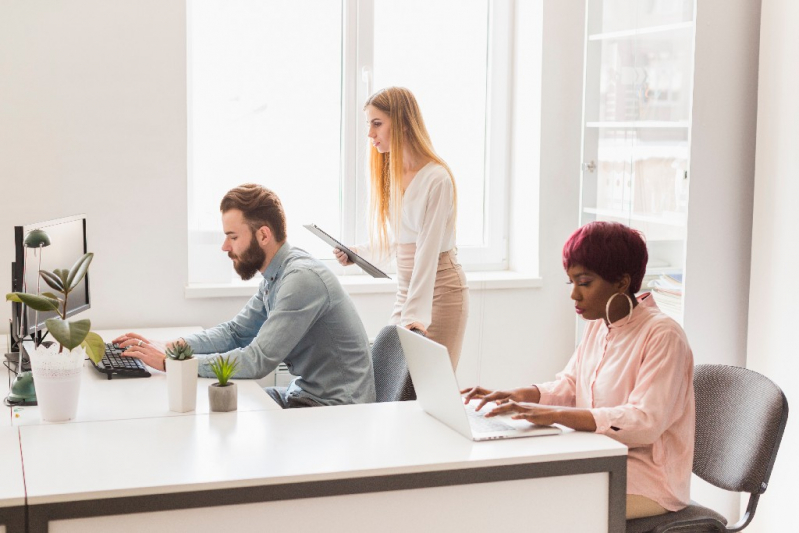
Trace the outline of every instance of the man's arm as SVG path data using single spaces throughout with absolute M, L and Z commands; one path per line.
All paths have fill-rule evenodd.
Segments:
M 287 272 L 278 287 L 274 306 L 252 342 L 245 347 L 232 349 L 222 354 L 240 362 L 237 377 L 246 378 L 261 378 L 273 371 L 296 347 L 316 321 L 330 305 L 329 297 L 326 286 L 316 273 L 310 270 L 297 270 Z M 217 355 L 198 355 L 200 362 L 199 375 L 206 377 L 213 377 L 209 364 Z

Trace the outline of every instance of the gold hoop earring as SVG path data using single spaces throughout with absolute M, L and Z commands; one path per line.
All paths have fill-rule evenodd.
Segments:
M 606 304 L 606 320 L 608 324 L 609 330 L 611 326 L 611 321 L 609 315 L 609 308 L 613 299 L 617 296 L 622 295 L 628 300 L 629 308 L 629 312 L 627 316 L 625 323 L 617 327 L 621 327 L 627 325 L 630 321 L 632 317 L 633 308 L 633 304 L 632 300 L 629 295 L 625 292 L 626 293 L 614 293 L 608 300 Z

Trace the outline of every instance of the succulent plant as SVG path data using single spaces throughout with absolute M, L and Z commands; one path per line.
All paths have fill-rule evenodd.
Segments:
M 194 352 L 190 345 L 184 342 L 179 341 L 172 344 L 172 346 L 168 347 L 165 351 L 166 356 L 172 359 L 181 361 L 193 358 Z
M 237 372 L 239 363 L 237 359 L 231 361 L 231 356 L 223 357 L 221 355 L 210 363 L 211 370 L 213 371 L 218 380 L 220 386 L 226 386 L 230 378 Z

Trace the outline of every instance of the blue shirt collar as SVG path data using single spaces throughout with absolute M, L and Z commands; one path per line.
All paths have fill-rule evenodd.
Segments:
M 286 241 L 285 241 L 274 256 L 265 270 L 262 274 L 265 279 L 270 283 L 274 281 L 280 272 L 280 271 L 292 248 L 290 244 Z

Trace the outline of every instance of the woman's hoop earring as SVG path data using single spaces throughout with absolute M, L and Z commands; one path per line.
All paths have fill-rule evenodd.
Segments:
M 629 306 L 629 312 L 627 316 L 625 323 L 617 327 L 621 327 L 627 325 L 630 321 L 632 317 L 633 308 L 633 304 L 632 300 L 628 294 L 625 292 L 623 293 L 614 293 L 608 300 L 606 304 L 606 319 L 608 324 L 608 328 L 612 327 L 611 326 L 611 321 L 609 315 L 609 308 L 613 300 L 616 296 L 623 295 L 627 299 Z

